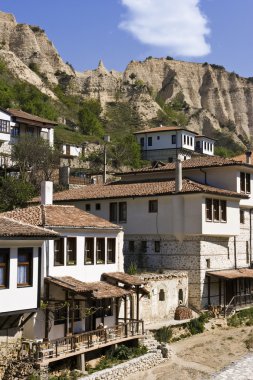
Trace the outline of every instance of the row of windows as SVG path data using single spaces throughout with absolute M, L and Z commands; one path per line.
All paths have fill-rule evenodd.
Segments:
M 33 248 L 19 248 L 18 251 L 17 277 L 17 286 L 19 287 L 28 286 L 32 286 L 32 266 L 33 252 Z M 10 248 L 0 248 L 0 288 L 9 288 L 10 268 Z
M 226 202 L 225 200 L 213 199 L 207 198 L 206 201 L 206 221 L 219 222 L 227 222 L 227 207 Z
M 0 119 L 0 132 L 5 133 L 10 133 L 10 121 Z
M 128 244 L 128 248 L 129 252 L 135 252 L 136 248 L 136 243 L 138 242 L 133 241 L 129 241 Z M 146 253 L 147 251 L 147 241 L 142 241 L 140 242 L 141 246 L 140 245 L 141 252 Z M 154 251 L 156 252 L 160 252 L 161 247 L 160 246 L 160 241 L 154 241 Z
M 116 257 L 116 238 L 107 238 L 107 255 L 105 255 L 105 238 L 97 238 L 89 237 L 85 238 L 84 251 L 84 265 L 93 265 L 96 261 L 96 264 L 110 264 L 115 263 Z M 72 237 L 65 238 L 67 239 L 61 238 L 54 241 L 54 266 L 61 266 L 65 265 L 65 243 L 66 245 L 66 265 L 76 265 L 77 259 L 76 238 Z
M 193 137 L 188 136 L 184 135 L 183 136 L 183 143 L 190 146 L 193 146 Z

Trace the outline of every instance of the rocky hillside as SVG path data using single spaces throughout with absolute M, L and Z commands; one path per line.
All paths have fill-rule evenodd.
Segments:
M 248 144 L 253 134 L 253 78 L 243 78 L 234 73 L 227 72 L 222 66 L 215 65 L 191 63 L 166 59 L 148 58 L 142 62 L 131 61 L 123 73 L 107 70 L 101 61 L 96 69 L 83 72 L 76 72 L 70 64 L 63 62 L 52 42 L 48 40 L 44 31 L 38 27 L 24 24 L 18 24 L 13 15 L 0 12 L 0 58 L 4 61 L 15 76 L 36 86 L 39 90 L 57 100 L 58 95 L 54 87 L 60 87 L 68 96 L 99 99 L 103 107 L 105 119 L 107 114 L 107 107 L 113 104 L 126 103 L 139 115 L 142 124 L 148 126 L 169 123 L 183 124 L 196 131 L 218 138 L 233 140 L 241 146 Z

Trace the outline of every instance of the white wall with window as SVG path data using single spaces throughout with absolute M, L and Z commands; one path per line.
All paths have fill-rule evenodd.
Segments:
M 42 244 L 42 241 L 16 241 L 0 241 L 0 297 L 1 313 L 16 311 L 20 311 L 32 309 L 36 309 L 38 304 L 38 287 L 39 253 L 39 248 Z
M 151 150 L 168 149 L 183 148 L 194 151 L 195 147 L 195 133 L 185 130 L 172 130 L 170 131 L 165 131 L 149 132 L 141 134 L 136 134 L 137 141 L 140 145 L 142 150 Z
M 48 276 L 71 276 L 84 282 L 95 281 L 99 281 L 102 273 L 107 272 L 123 271 L 123 231 L 119 229 L 103 231 L 96 231 L 87 229 L 85 232 L 80 231 L 75 233 L 69 230 L 68 232 L 57 230 L 60 234 L 64 236 L 54 241 L 49 241 L 49 261 Z M 45 243 L 43 248 L 45 253 L 47 248 Z M 44 267 L 44 274 L 48 270 Z

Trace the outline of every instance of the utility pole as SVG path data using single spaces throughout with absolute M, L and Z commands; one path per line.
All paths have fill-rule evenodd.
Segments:
M 103 182 L 105 185 L 107 178 L 107 153 L 106 149 L 107 147 L 107 143 L 111 142 L 110 141 L 110 137 L 109 135 L 105 135 L 103 139 L 104 141 L 104 163 L 103 178 Z

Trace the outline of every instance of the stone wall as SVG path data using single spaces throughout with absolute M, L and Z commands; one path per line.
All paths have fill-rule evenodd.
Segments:
M 243 267 L 249 267 L 251 259 L 250 246 L 250 216 L 248 210 L 244 210 L 244 223 L 240 225 L 240 235 L 235 237 L 209 236 L 196 236 L 186 237 L 182 242 L 169 235 L 125 235 L 124 252 L 126 271 L 133 262 L 137 265 L 138 269 L 145 271 L 161 271 L 168 270 L 187 271 L 189 280 L 189 305 L 193 306 L 199 309 L 208 306 L 207 278 L 206 272 L 224 269 L 231 269 Z M 218 304 L 218 282 L 212 279 L 211 282 L 213 296 L 211 300 L 213 304 Z M 155 241 L 160 241 L 160 251 L 155 253 Z M 129 241 L 134 241 L 134 252 L 130 251 Z M 146 240 L 146 252 L 144 252 L 142 242 Z
M 121 364 L 112 368 L 107 369 L 93 374 L 85 377 L 80 378 L 80 380 L 118 380 L 125 379 L 128 375 L 146 370 L 154 367 L 167 360 L 162 356 L 161 350 L 157 350 L 156 352 L 149 353 Z

